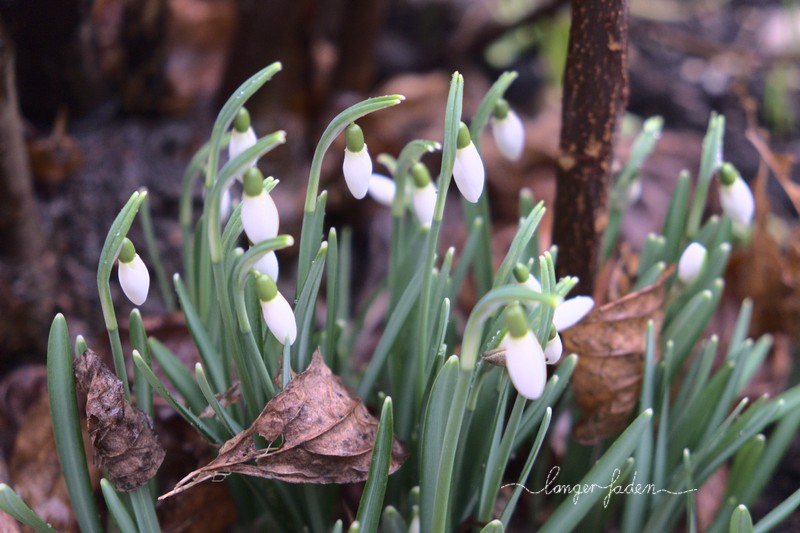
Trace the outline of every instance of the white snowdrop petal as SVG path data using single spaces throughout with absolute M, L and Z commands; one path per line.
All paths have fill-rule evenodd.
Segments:
M 373 173 L 369 179 L 368 192 L 374 200 L 382 204 L 390 207 L 392 206 L 396 190 L 396 185 L 393 179 L 381 174 Z
M 297 331 L 295 316 L 291 307 L 287 300 L 278 292 L 275 297 L 269 301 L 261 301 L 262 317 L 270 330 L 276 338 L 283 345 L 286 341 L 290 346 L 296 341 Z
M 630 185 L 627 190 L 626 200 L 629 206 L 639 201 L 642 195 L 643 189 L 642 181 L 640 178 L 636 178 Z
M 231 135 L 228 147 L 228 151 L 229 159 L 233 159 L 249 148 L 255 145 L 258 140 L 252 127 L 250 127 L 244 132 L 240 132 L 234 129 L 231 131 Z
M 469 202 L 476 203 L 482 194 L 485 180 L 485 173 L 483 163 L 475 145 L 471 143 L 464 148 L 457 150 L 453 170 L 453 175 L 460 192 Z
M 231 213 L 232 198 L 231 196 L 230 187 L 227 187 L 224 192 L 221 199 L 220 214 L 220 220 L 224 222 L 228 219 Z
M 733 221 L 743 225 L 749 225 L 753 218 L 755 207 L 753 195 L 747 183 L 742 178 L 737 178 L 730 186 L 720 185 L 720 202 L 724 211 Z
M 701 271 L 707 255 L 707 251 L 704 246 L 696 242 L 692 242 L 684 251 L 679 259 L 678 268 L 678 277 L 683 283 L 688 284 L 695 280 Z
M 415 187 L 412 200 L 414 211 L 421 225 L 428 226 L 432 224 L 437 196 L 437 192 L 432 183 L 428 183 L 426 186 L 421 188 Z
M 239 132 L 234 129 L 231 132 L 231 137 L 228 146 L 228 155 L 230 161 L 249 148 L 256 144 L 257 140 L 257 136 L 251 126 L 249 129 L 244 132 Z M 239 181 L 241 181 L 244 170 L 255 165 L 257 161 L 255 158 L 247 162 L 247 164 L 234 177 Z
M 542 292 L 542 287 L 540 283 L 533 275 L 529 275 L 528 279 L 524 283 L 525 286 L 537 292 Z
M 584 318 L 590 312 L 594 305 L 593 298 L 586 296 L 578 296 L 564 301 L 555 308 L 553 323 L 557 331 L 561 331 L 570 328 Z
M 563 351 L 563 346 L 560 335 L 557 333 L 555 337 L 548 342 L 544 350 L 546 364 L 553 364 L 557 363 L 560 359 Z
M 142 305 L 145 301 L 148 295 L 150 280 L 148 269 L 137 253 L 132 260 L 127 263 L 119 261 L 118 276 L 120 285 L 124 293 L 129 300 L 136 305 Z
M 256 244 L 277 236 L 279 228 L 279 218 L 277 207 L 269 194 L 264 190 L 257 196 L 249 196 L 245 193 L 242 200 L 241 219 L 244 230 L 249 240 Z
M 275 251 L 270 251 L 262 256 L 254 266 L 253 268 L 259 272 L 267 275 L 276 282 L 278 281 L 279 273 L 279 266 L 277 257 Z
M 547 376 L 545 361 L 545 356 L 540 345 L 530 331 L 525 336 L 518 338 L 508 335 L 504 341 L 506 349 L 506 366 L 513 385 L 523 397 L 533 400 L 539 398 L 542 394 L 545 387 Z
M 492 119 L 492 133 L 496 145 L 503 156 L 512 161 L 517 161 L 521 156 L 523 151 L 525 138 L 524 131 L 524 126 L 518 115 L 514 111 L 510 110 L 504 119 Z
M 346 183 L 351 193 L 357 199 L 362 199 L 367 193 L 372 172 L 372 163 L 366 143 L 359 152 L 355 152 L 345 149 L 345 153 L 343 165 L 343 172 Z

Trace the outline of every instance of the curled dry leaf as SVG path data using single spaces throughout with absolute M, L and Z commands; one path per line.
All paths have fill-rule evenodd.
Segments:
M 284 390 L 271 399 L 251 426 L 224 444 L 217 458 L 206 466 L 193 472 L 179 482 L 173 490 L 159 499 L 170 497 L 210 478 L 235 473 L 296 483 L 338 484 L 360 482 L 367 478 L 378 422 L 367 410 L 362 401 L 346 389 L 339 378 L 333 375 L 317 350 L 308 369 L 291 381 Z M 396 438 L 393 444 L 390 474 L 401 466 L 407 455 L 403 445 Z M 256 447 L 256 441 L 260 437 L 264 442 L 264 447 Z
M 644 364 L 647 324 L 652 319 L 657 333 L 660 329 L 663 318 L 664 284 L 673 269 L 668 269 L 657 282 L 593 310 L 580 323 L 561 333 L 565 353 L 577 353 L 580 358 L 573 373 L 572 382 L 576 402 L 581 410 L 581 418 L 573 430 L 574 439 L 587 444 L 596 443 L 603 439 L 616 435 L 626 427 L 632 411 L 639 397 Z
M 149 417 L 142 411 L 125 400 L 122 383 L 105 365 L 97 354 L 91 350 L 87 351 L 75 361 L 75 376 L 78 387 L 87 393 L 86 410 L 89 434 L 93 445 L 95 467 L 107 469 L 109 478 L 118 491 L 131 491 L 145 484 L 155 475 L 165 456 L 165 451 L 159 442 Z

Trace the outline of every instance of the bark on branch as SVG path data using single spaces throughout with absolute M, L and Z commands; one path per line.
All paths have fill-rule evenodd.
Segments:
M 615 132 L 627 100 L 628 0 L 573 0 L 569 47 L 563 87 L 563 104 L 554 228 L 554 242 L 559 246 L 558 276 L 573 275 L 581 279 L 576 291 L 580 294 L 592 295 L 599 263 L 600 240 L 607 221 L 607 198 Z

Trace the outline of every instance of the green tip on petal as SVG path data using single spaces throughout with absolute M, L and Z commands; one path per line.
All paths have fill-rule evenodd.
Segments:
M 461 149 L 465 148 L 471 144 L 471 139 L 469 130 L 465 123 L 462 121 L 459 126 L 457 141 L 457 149 Z
M 550 331 L 548 337 L 548 341 L 552 341 L 558 334 L 558 332 L 555 326 L 551 324 L 551 326 Z
M 365 143 L 362 129 L 356 123 L 351 123 L 346 129 L 345 134 L 347 150 L 351 152 L 360 152 L 363 148 Z
M 718 176 L 721 184 L 725 186 L 729 186 L 733 184 L 739 176 L 739 174 L 735 167 L 729 162 L 725 162 L 720 165 L 718 172 Z
M 423 188 L 427 186 L 431 181 L 430 173 L 427 168 L 422 162 L 417 162 L 412 165 L 411 170 L 411 174 L 413 178 L 415 186 L 418 188 Z
M 509 334 L 515 338 L 520 338 L 525 336 L 529 330 L 526 317 L 521 307 L 517 302 L 507 307 L 505 314 L 505 318 Z
M 246 132 L 250 128 L 251 122 L 250 115 L 246 108 L 243 107 L 238 110 L 233 122 L 234 128 L 237 132 L 242 133 Z
M 278 291 L 275 281 L 268 275 L 259 274 L 256 279 L 256 291 L 260 300 L 266 302 L 271 301 L 278 295 Z
M 118 257 L 119 257 L 120 262 L 126 263 L 130 263 L 134 258 L 136 254 L 135 246 L 133 244 L 131 240 L 126 237 L 123 241 L 121 249 Z
M 505 119 L 508 115 L 510 108 L 509 104 L 506 100 L 501 98 L 496 103 L 494 109 L 494 117 L 499 120 Z
M 514 267 L 513 274 L 515 278 L 518 283 L 523 283 L 527 281 L 530 275 L 530 271 L 527 266 L 523 264 L 518 262 Z
M 247 196 L 254 197 L 259 196 L 263 189 L 263 180 L 264 182 L 263 173 L 255 167 L 250 167 L 245 172 L 243 176 L 243 183 L 244 191 Z

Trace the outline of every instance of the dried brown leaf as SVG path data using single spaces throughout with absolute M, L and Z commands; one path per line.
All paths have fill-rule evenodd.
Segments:
M 193 472 L 180 481 L 174 489 L 159 499 L 170 497 L 210 478 L 236 473 L 296 483 L 342 484 L 364 481 L 368 473 L 378 422 L 367 410 L 362 401 L 346 389 L 339 378 L 333 375 L 317 350 L 308 369 L 293 379 L 285 389 L 269 401 L 259 416 L 250 427 L 224 444 L 217 458 L 206 466 Z M 396 438 L 393 445 L 390 474 L 401 466 L 407 455 L 403 445 Z M 266 447 L 258 448 L 255 441 L 260 438 L 266 442 Z
M 131 491 L 145 484 L 155 475 L 165 456 L 165 451 L 159 442 L 149 417 L 142 411 L 125 400 L 122 383 L 105 365 L 97 354 L 91 350 L 87 351 L 75 361 L 75 376 L 78 387 L 87 393 L 86 411 L 88 428 L 94 451 L 94 464 L 99 468 L 106 468 L 110 479 L 117 490 Z
M 671 272 L 671 268 L 654 284 L 597 308 L 590 313 L 579 324 L 561 333 L 565 353 L 576 352 L 580 357 L 572 377 L 572 384 L 576 401 L 581 411 L 581 417 L 572 434 L 580 442 L 590 444 L 618 434 L 626 425 L 639 396 L 644 364 L 647 323 L 652 319 L 655 324 L 655 332 L 659 331 L 663 317 L 662 307 L 665 294 L 664 284 Z

